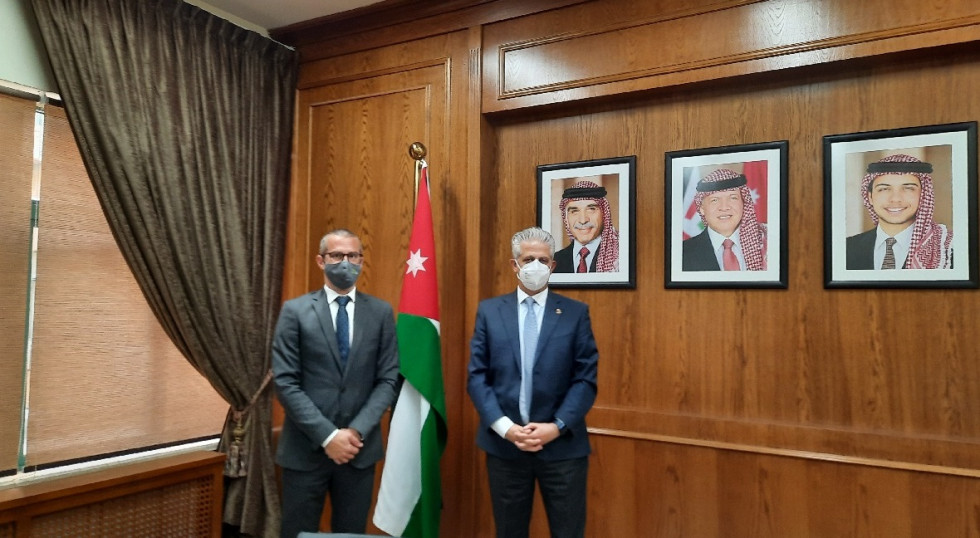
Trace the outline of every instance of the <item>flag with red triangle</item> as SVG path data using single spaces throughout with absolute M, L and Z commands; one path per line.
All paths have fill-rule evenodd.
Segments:
M 440 513 L 442 508 L 440 462 L 447 438 L 445 396 L 441 363 L 441 347 L 435 250 L 427 166 L 422 160 L 417 201 L 396 324 L 400 365 L 404 382 L 393 412 L 379 494 L 373 521 L 378 528 L 391 535 L 415 538 L 435 538 L 439 536 Z

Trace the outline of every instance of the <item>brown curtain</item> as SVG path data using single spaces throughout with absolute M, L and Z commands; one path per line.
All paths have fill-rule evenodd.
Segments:
M 298 58 L 294 51 L 178 0 L 31 0 L 80 152 L 112 231 L 147 300 L 169 337 L 231 407 L 219 449 L 231 452 L 235 410 L 244 411 L 241 450 L 246 476 L 228 479 L 223 520 L 248 535 L 277 536 L 280 514 L 271 441 L 271 387 L 263 385 L 270 367 L 270 343 L 280 303 L 284 241 L 288 202 L 290 145 Z

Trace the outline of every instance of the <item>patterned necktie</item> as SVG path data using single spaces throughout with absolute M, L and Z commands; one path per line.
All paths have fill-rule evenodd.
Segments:
M 342 368 L 346 368 L 349 352 L 350 345 L 349 332 L 349 319 L 346 307 L 351 298 L 345 296 L 337 296 L 336 301 L 339 306 L 336 317 L 336 333 Z
M 731 239 L 725 239 L 722 244 L 723 246 L 723 252 L 722 257 L 725 271 L 739 271 L 740 267 L 732 247 L 733 247 L 734 243 Z
M 583 246 L 579 253 L 580 254 L 580 258 L 577 269 L 577 273 L 584 273 L 588 272 L 588 268 L 586 262 L 586 258 L 589 253 L 589 249 Z
M 523 329 L 524 351 L 522 360 L 521 391 L 519 398 L 519 409 L 522 421 L 526 424 L 530 419 L 529 412 L 532 394 L 532 381 L 534 361 L 538 338 L 538 325 L 535 313 L 535 302 L 533 298 L 529 297 L 523 301 L 526 307 L 526 312 Z
M 896 269 L 896 262 L 893 247 L 897 241 L 891 237 L 885 239 L 885 253 L 882 264 L 881 269 Z

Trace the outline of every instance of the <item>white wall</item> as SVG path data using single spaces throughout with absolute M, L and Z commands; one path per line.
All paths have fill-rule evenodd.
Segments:
M 58 93 L 57 88 L 29 0 L 0 0 L 0 81 L 8 81 L 30 88 Z M 200 0 L 185 0 L 190 3 L 207 10 L 238 25 L 267 36 L 268 31 L 216 8 Z
M 35 20 L 33 10 L 29 4 L 29 0 L 0 0 L 0 79 L 31 88 L 52 92 L 58 92 Z
M 211 13 L 217 16 L 225 19 L 239 26 L 268 37 L 268 29 L 259 26 L 255 24 L 240 18 L 210 4 L 205 0 L 183 0 L 189 4 L 194 5 Z

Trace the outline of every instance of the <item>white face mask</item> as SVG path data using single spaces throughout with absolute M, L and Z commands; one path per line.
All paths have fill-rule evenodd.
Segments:
M 546 265 L 537 260 L 533 260 L 520 268 L 517 274 L 518 278 L 529 291 L 537 291 L 542 289 L 547 285 L 551 272 L 550 268 Z

